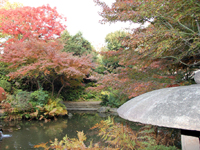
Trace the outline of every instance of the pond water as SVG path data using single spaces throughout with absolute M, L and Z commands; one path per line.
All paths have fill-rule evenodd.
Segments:
M 100 122 L 102 120 L 107 119 L 107 117 L 97 114 L 74 113 L 72 117 L 73 118 L 64 117 L 58 118 L 55 122 L 55 120 L 45 123 L 44 121 L 38 121 L 34 120 L 30 121 L 21 121 L 5 122 L 1 121 L 0 124 L 2 124 L 3 132 L 5 134 L 9 134 L 13 136 L 9 138 L 3 138 L 3 139 L 0 143 L 0 150 L 26 150 L 33 149 L 37 150 L 32 146 L 39 144 L 40 143 L 45 143 L 50 141 L 51 139 L 53 142 L 56 137 L 59 141 L 60 140 L 67 134 L 69 138 L 77 138 L 77 131 L 83 131 L 86 135 L 87 139 L 86 144 L 87 145 L 93 139 L 93 143 L 101 141 L 101 138 L 97 136 L 98 132 L 94 130 L 90 130 L 90 128 L 94 126 L 95 124 Z M 118 122 L 125 122 L 130 123 L 119 117 L 115 116 L 115 121 Z M 137 130 L 141 127 L 136 125 L 132 127 L 136 130 Z
M 56 137 L 59 141 L 60 140 L 67 134 L 69 138 L 77 138 L 77 131 L 82 131 L 86 134 L 87 140 L 84 144 L 89 145 L 89 142 L 93 140 L 93 143 L 100 142 L 101 144 L 101 137 L 97 136 L 98 132 L 95 130 L 91 130 L 89 129 L 95 125 L 95 124 L 100 122 L 100 121 L 109 118 L 104 115 L 103 116 L 96 113 L 95 114 L 75 113 L 74 113 L 72 117 L 73 118 L 63 117 L 59 118 L 56 120 L 45 123 L 44 121 L 38 121 L 34 120 L 30 121 L 23 121 L 5 122 L 1 121 L 0 124 L 1 124 L 4 131 L 4 134 L 9 134 L 13 136 L 9 138 L 3 138 L 3 139 L 0 143 L 0 150 L 32 150 L 30 149 L 38 150 L 32 147 L 40 143 L 45 143 L 50 141 L 51 139 L 53 142 Z M 117 116 L 114 116 L 115 122 L 119 122 L 121 123 L 130 125 L 133 130 L 139 130 L 142 126 L 137 123 L 135 123 L 127 121 Z

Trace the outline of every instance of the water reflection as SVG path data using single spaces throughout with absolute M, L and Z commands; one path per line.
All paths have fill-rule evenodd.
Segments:
M 70 120 L 68 117 L 65 117 L 59 118 L 55 121 L 48 122 L 46 123 L 42 121 L 26 121 L 4 122 L 0 122 L 4 131 L 4 134 L 10 134 L 13 136 L 9 138 L 4 138 L 0 143 L 0 150 L 28 150 L 32 149 L 37 150 L 32 147 L 40 143 L 45 143 L 50 141 L 51 139 L 53 142 L 56 137 L 58 140 L 62 140 L 65 135 L 67 134 L 69 138 L 77 138 L 77 131 L 83 131 L 87 138 L 86 145 L 87 145 L 91 144 L 88 142 L 93 141 L 93 143 L 97 143 L 97 141 L 100 146 L 105 144 L 102 142 L 101 137 L 97 136 L 98 133 L 97 130 L 91 130 L 89 129 L 102 120 L 108 119 L 107 118 L 107 117 L 94 113 L 96 114 L 88 114 L 82 113 L 79 114 L 75 113 Z M 115 122 L 119 122 L 124 124 L 125 125 L 126 124 L 132 128 L 133 130 L 137 131 L 142 127 L 145 125 L 141 124 L 130 122 L 119 117 L 115 116 Z M 180 140 L 177 142 L 180 143 Z
M 58 118 L 58 120 L 45 123 L 46 122 L 38 121 L 25 121 L 5 122 L 1 122 L 3 130 L 4 130 L 4 134 L 11 134 L 12 136 L 13 137 L 3 139 L 0 143 L 0 150 L 25 150 L 34 149 L 33 146 L 40 143 L 45 143 L 50 141 L 48 140 L 54 140 L 56 137 L 59 141 L 60 140 L 67 134 L 69 138 L 76 138 L 77 136 L 77 131 L 82 131 L 86 134 L 87 138 L 86 145 L 88 144 L 89 146 L 89 140 L 90 142 L 93 138 L 93 143 L 101 141 L 100 137 L 97 136 L 98 132 L 94 130 L 90 130 L 90 128 L 94 126 L 97 123 L 104 119 L 107 119 L 107 117 L 103 118 L 101 117 L 97 114 L 86 114 L 83 113 L 79 114 L 73 114 L 73 117 L 70 119 L 66 117 L 60 118 Z M 123 120 L 118 117 L 114 117 L 118 121 Z

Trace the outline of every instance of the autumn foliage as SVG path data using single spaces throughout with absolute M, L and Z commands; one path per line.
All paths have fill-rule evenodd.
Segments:
M 31 80 L 36 84 L 43 77 L 45 81 L 50 83 L 52 87 L 52 95 L 54 92 L 54 82 L 56 81 L 61 83 L 59 94 L 63 88 L 67 86 L 76 86 L 80 85 L 85 75 L 89 73 L 93 65 L 87 56 L 77 57 L 73 56 L 71 53 L 61 52 L 62 48 L 63 48 L 62 44 L 57 41 L 52 41 L 46 42 L 43 40 L 33 39 L 35 38 L 22 42 L 18 41 L 14 44 L 10 44 L 5 47 L 4 54 L 0 60 L 4 62 L 9 62 L 11 65 L 8 67 L 16 70 L 8 75 L 12 78 L 18 78 L 27 77 Z
M 25 39 L 29 39 L 31 37 L 40 37 L 47 40 L 47 39 L 51 39 L 60 36 L 61 32 L 65 29 L 65 24 L 64 26 L 61 22 L 67 19 L 65 18 L 56 11 L 56 8 L 52 8 L 48 5 L 34 8 L 36 7 L 29 7 L 29 6 L 12 9 L 7 10 L 3 8 L 1 9 L 0 10 L 0 32 L 4 34 L 10 35 L 10 37 L 7 43 L 13 41 L 17 40 L 24 41 Z
M 102 11 L 98 13 L 103 17 L 102 23 L 121 21 L 123 22 L 138 23 L 142 23 L 149 22 L 150 24 L 147 28 L 143 28 L 133 29 L 130 38 L 125 38 L 123 43 L 127 46 L 128 50 L 123 50 L 122 62 L 129 62 L 133 60 L 133 59 L 138 61 L 141 59 L 145 59 L 149 64 L 149 60 L 154 60 L 158 59 L 168 61 L 167 63 L 176 64 L 180 64 L 189 67 L 195 66 L 199 66 L 199 46 L 200 40 L 199 36 L 200 30 L 199 20 L 200 20 L 199 10 L 200 6 L 199 1 L 193 0 L 184 1 L 184 0 L 173 1 L 167 0 L 156 1 L 150 0 L 137 0 L 139 1 L 129 0 L 124 1 L 120 0 L 116 0 L 110 8 L 106 3 L 99 0 L 94 0 L 96 4 L 102 7 Z M 133 56 L 138 53 L 137 57 Z
M 117 44 L 121 45 L 121 48 L 117 48 L 101 53 L 106 60 L 111 60 L 118 63 L 117 68 L 110 73 L 106 72 L 99 82 L 100 86 L 94 88 L 97 90 L 108 89 L 118 90 L 119 94 L 126 94 L 130 98 L 134 97 L 149 91 L 161 88 L 184 85 L 192 83 L 191 76 L 192 71 L 199 68 L 200 62 L 199 48 L 200 40 L 199 36 L 200 30 L 200 15 L 199 13 L 200 5 L 199 1 L 193 0 L 184 1 L 184 0 L 173 1 L 167 0 L 156 1 L 152 0 L 116 0 L 110 7 L 104 2 L 100 0 L 94 0 L 95 3 L 102 8 L 99 14 L 103 18 L 99 23 L 114 23 L 119 21 L 121 22 L 138 23 L 142 24 L 138 29 L 130 28 L 127 35 L 120 39 Z M 144 27 L 144 23 L 149 22 L 148 26 Z M 190 83 L 186 81 L 187 79 Z

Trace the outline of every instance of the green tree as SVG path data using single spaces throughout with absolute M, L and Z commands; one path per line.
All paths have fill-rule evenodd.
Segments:
M 81 32 L 79 32 L 73 36 L 69 34 L 69 33 L 66 29 L 62 34 L 61 36 L 62 40 L 64 43 L 65 44 L 64 47 L 63 51 L 68 52 L 72 52 L 74 56 L 82 56 L 84 54 L 89 54 L 93 52 L 95 50 L 92 47 L 91 43 L 84 38 Z
M 122 45 L 122 41 L 127 35 L 128 37 L 128 33 L 124 31 L 119 31 L 121 30 L 113 32 L 112 32 L 106 35 L 105 40 L 107 49 L 110 50 L 116 50 L 116 51 L 120 49 L 121 48 L 126 48 Z
M 108 34 L 107 34 L 105 38 L 106 46 L 101 49 L 101 56 L 100 65 L 97 70 L 102 71 L 98 73 L 100 73 L 104 72 L 106 69 L 109 72 L 114 72 L 116 68 L 121 67 L 123 66 L 119 65 L 119 60 L 120 62 L 118 55 L 117 56 L 118 51 L 119 51 L 126 48 L 122 43 L 124 38 L 129 37 L 129 33 L 128 32 L 117 30 L 119 31 L 112 32 Z

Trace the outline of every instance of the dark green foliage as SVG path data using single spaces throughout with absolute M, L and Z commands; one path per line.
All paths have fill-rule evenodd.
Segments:
M 6 75 L 10 72 L 8 68 L 8 64 L 6 63 L 4 63 L 0 61 L 0 80 L 7 80 L 10 78 L 7 76 Z M 0 57 L 1 59 L 1 55 Z
M 73 87 L 64 89 L 62 93 L 61 94 L 64 100 L 67 101 L 98 101 L 102 100 L 100 98 L 100 93 L 93 91 L 87 91 L 86 88 L 88 87 L 92 87 L 94 86 L 91 81 L 90 83 L 86 84 L 85 86 L 81 86 L 72 88 Z
M 62 96 L 64 97 L 65 101 L 74 101 L 78 100 L 81 96 L 82 94 L 83 96 L 84 90 L 85 88 L 81 86 L 73 88 L 65 88 L 61 93 Z
M 10 92 L 11 90 L 11 83 L 10 83 L 6 80 L 0 80 L 0 87 L 2 87 L 6 92 Z
M 34 107 L 38 105 L 42 107 L 43 106 L 46 104 L 47 104 L 48 100 L 48 92 L 46 91 L 42 91 L 44 90 L 40 89 L 36 91 L 33 92 L 33 94 L 32 92 L 30 96 L 31 98 L 30 102 L 32 105 Z
M 82 56 L 84 54 L 89 54 L 93 52 L 92 47 L 89 41 L 88 41 L 84 38 L 83 37 L 81 32 L 79 32 L 73 36 L 69 34 L 69 33 L 66 29 L 62 35 L 61 34 L 62 41 L 63 41 L 65 45 L 63 51 L 67 52 L 71 52 L 74 54 L 72 55 L 78 56 Z
M 41 89 L 33 92 L 29 92 L 20 90 L 16 90 L 13 95 L 8 95 L 7 102 L 11 104 L 12 107 L 16 109 L 16 111 L 28 111 L 32 108 L 36 109 L 36 106 L 44 106 L 48 101 L 48 92 Z
M 117 108 L 121 105 L 126 101 L 128 100 L 127 96 L 124 94 L 120 95 L 118 91 L 117 90 L 113 91 L 111 89 L 111 92 L 101 92 L 101 97 L 100 97 L 102 102 L 101 103 L 102 106 L 108 106 L 112 107 Z
M 105 66 L 102 64 L 99 65 L 93 70 L 99 74 L 104 74 L 104 73 L 106 70 Z

